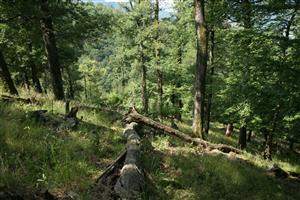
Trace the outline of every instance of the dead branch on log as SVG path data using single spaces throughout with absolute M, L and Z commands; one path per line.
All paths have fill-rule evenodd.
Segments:
M 72 107 L 70 112 L 66 115 L 66 118 L 73 118 L 77 119 L 77 117 L 78 107 Z
M 134 122 L 140 123 L 153 128 L 158 129 L 171 136 L 176 137 L 182 140 L 193 144 L 194 145 L 199 145 L 205 148 L 210 151 L 211 150 L 216 149 L 224 153 L 226 153 L 233 152 L 238 154 L 242 152 L 238 149 L 228 145 L 220 144 L 214 144 L 207 141 L 205 141 L 199 138 L 194 138 L 178 130 L 172 128 L 168 126 L 164 125 L 138 113 L 136 109 L 134 107 L 129 110 L 129 112 L 124 116 L 123 120 L 127 123 Z

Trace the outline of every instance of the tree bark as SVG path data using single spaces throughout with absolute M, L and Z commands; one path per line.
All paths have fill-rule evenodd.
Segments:
M 247 136 L 246 131 L 247 131 L 245 126 L 243 126 L 240 128 L 239 141 L 239 148 L 241 149 L 245 149 L 247 144 L 246 137 L 247 139 Z
M 211 30 L 209 36 L 210 34 L 210 58 L 210 75 L 209 79 L 210 89 L 207 100 L 207 103 L 205 115 L 205 120 L 204 131 L 207 136 L 209 132 L 210 123 L 211 111 L 212 100 L 213 92 L 213 91 L 212 87 L 214 71 L 214 58 L 215 38 L 215 34 L 214 30 Z
M 12 95 L 18 95 L 18 92 L 11 77 L 11 75 L 8 68 L 7 64 L 5 60 L 2 52 L 0 48 L 0 69 L 1 69 L 0 73 L 2 80 L 4 84 L 4 89 Z
M 266 136 L 265 140 L 266 138 L 265 144 L 266 142 L 265 147 L 263 154 L 264 159 L 268 160 L 272 160 L 272 149 L 273 135 L 269 133 L 266 133 L 265 138 Z
M 204 15 L 204 0 L 195 0 L 195 22 L 197 37 L 197 57 L 196 61 L 195 80 L 195 92 L 194 109 L 193 130 L 193 134 L 204 139 L 203 125 L 204 113 L 204 106 L 205 84 L 205 80 L 207 64 L 207 39 L 205 22 Z
M 234 128 L 233 125 L 233 123 L 229 123 L 227 126 L 225 135 L 229 137 L 231 136 Z
M 38 71 L 35 63 L 31 54 L 32 52 L 32 44 L 31 40 L 28 44 L 29 56 L 29 63 L 28 63 L 30 67 L 31 71 L 31 76 L 33 85 L 35 92 L 40 93 L 44 92 L 42 90 L 42 89 L 38 76 Z
M 67 97 L 69 99 L 74 99 L 75 95 L 74 92 L 75 94 L 74 87 L 74 83 L 72 79 L 72 75 L 70 70 L 68 66 L 66 68 L 68 82 Z
M 160 61 L 160 57 L 161 51 L 159 41 L 160 43 L 159 34 L 159 0 L 155 0 L 154 16 L 155 22 L 154 20 L 154 25 L 156 30 L 155 41 L 156 39 L 155 54 L 155 59 L 157 78 L 157 91 L 158 95 L 157 102 L 157 110 L 159 119 L 162 120 L 162 116 L 163 98 L 163 75 L 161 70 Z
M 23 86 L 27 89 L 25 90 L 30 90 L 30 86 L 31 86 L 28 75 L 27 71 L 28 73 L 27 69 L 28 70 L 27 66 L 23 67 L 25 68 L 22 67 L 22 71 L 21 69 L 23 75 L 22 78 Z
M 64 98 L 63 82 L 61 72 L 58 53 L 54 32 L 51 13 L 50 12 L 48 4 L 48 0 L 40 0 L 41 4 L 40 8 L 43 15 L 42 19 L 40 21 L 41 27 L 43 34 L 43 39 L 46 53 L 51 74 L 53 91 L 55 99 L 59 100 L 63 100 Z
M 207 150 L 211 150 L 216 149 L 221 151 L 225 153 L 233 152 L 238 153 L 241 151 L 231 146 L 222 144 L 214 144 L 206 141 L 199 138 L 194 138 L 180 131 L 167 126 L 153 120 L 149 118 L 138 113 L 135 108 L 133 108 L 126 114 L 125 115 L 123 121 L 128 122 L 126 123 L 135 122 L 140 123 L 148 126 L 162 131 L 167 134 L 193 144 L 194 145 L 201 146 L 207 149 Z
M 248 131 L 247 142 L 251 142 L 252 132 L 252 130 L 250 130 Z
M 140 47 L 140 63 L 142 71 L 142 95 L 143 109 L 144 113 L 148 113 L 148 107 L 149 101 L 148 101 L 147 84 L 147 69 L 145 64 L 145 60 L 144 51 L 143 42 L 141 42 Z
M 135 129 L 138 123 L 132 122 L 133 123 L 127 124 L 123 134 L 127 140 L 126 152 L 127 150 L 125 161 L 120 173 L 120 176 L 114 188 L 117 194 L 123 199 L 140 199 L 145 185 L 144 175 L 143 173 L 141 161 L 140 148 L 141 140 Z

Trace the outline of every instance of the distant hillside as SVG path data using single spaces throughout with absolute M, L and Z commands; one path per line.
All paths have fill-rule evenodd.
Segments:
M 121 8 L 121 4 L 120 2 L 116 1 L 114 2 L 113 0 L 110 2 L 109 2 L 105 0 L 92 0 L 92 2 L 96 3 L 100 3 L 109 7 L 116 8 Z M 160 18 L 167 18 L 171 16 L 171 13 L 170 12 L 163 9 L 162 9 L 160 13 Z M 126 2 L 121 3 L 124 4 Z

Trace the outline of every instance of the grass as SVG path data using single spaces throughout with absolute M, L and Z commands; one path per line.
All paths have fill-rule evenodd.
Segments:
M 54 115 L 63 114 L 64 107 L 62 102 L 57 102 L 41 98 L 42 104 L 38 105 L 12 104 L 0 104 L 0 191 L 16 191 L 20 193 L 30 193 L 36 191 L 44 191 L 48 189 L 54 193 L 71 192 L 77 195 L 77 199 L 84 199 L 95 180 L 101 173 L 108 166 L 124 147 L 122 142 L 120 124 L 110 120 L 113 116 L 108 116 L 103 113 L 81 111 L 77 114 L 83 117 L 83 121 L 76 130 L 61 130 L 48 127 L 44 127 L 32 121 L 29 117 L 28 113 L 33 110 L 42 109 L 46 109 Z
M 0 191 L 16 191 L 21 194 L 49 190 L 54 193 L 72 193 L 78 199 L 89 199 L 89 190 L 97 178 L 110 163 L 115 159 L 125 146 L 122 137 L 122 123 L 112 113 L 82 110 L 79 111 L 78 116 L 83 118 L 77 130 L 66 130 L 42 126 L 32 121 L 29 117 L 28 113 L 33 110 L 42 109 L 48 110 L 54 116 L 64 114 L 64 103 L 53 101 L 51 97 L 35 95 L 42 103 L 40 105 L 12 104 L 0 103 Z M 271 163 L 263 160 L 256 150 L 260 142 L 260 137 L 255 138 L 243 155 L 245 159 L 251 160 L 253 164 L 248 164 L 220 156 L 209 156 L 201 154 L 201 150 L 179 140 L 163 135 L 144 134 L 143 139 L 143 163 L 146 173 L 149 187 L 143 197 L 150 200 L 161 199 L 179 199 L 183 200 L 210 199 L 300 199 L 299 184 L 290 181 L 277 179 L 267 174 L 265 170 Z M 282 153 L 274 154 L 274 161 L 283 169 L 300 173 L 300 161 L 299 154 L 286 154 Z M 211 142 L 229 144 L 236 147 L 238 136 L 236 131 L 231 138 L 224 136 L 224 127 L 218 123 L 213 123 L 208 138 Z M 178 123 L 179 129 L 186 133 L 191 134 L 190 122 Z M 23 97 L 33 95 L 23 93 Z
M 279 180 L 267 174 L 265 168 L 265 160 L 264 162 L 256 156 L 251 157 L 251 159 L 258 159 L 251 165 L 235 160 L 230 160 L 222 156 L 209 156 L 201 154 L 197 149 L 189 146 L 174 146 L 174 142 L 172 138 L 162 137 L 150 137 L 149 139 L 156 150 L 144 155 L 144 162 L 146 167 L 146 171 L 150 174 L 155 185 L 159 187 L 159 191 L 165 195 L 162 199 L 183 199 L 187 200 L 200 199 L 278 199 L 300 199 L 300 193 L 298 189 L 300 183 L 293 183 L 286 180 Z

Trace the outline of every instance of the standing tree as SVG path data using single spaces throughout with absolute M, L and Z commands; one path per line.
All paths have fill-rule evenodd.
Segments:
M 194 107 L 193 130 L 193 134 L 197 135 L 204 139 L 203 127 L 204 107 L 205 80 L 206 75 L 207 61 L 207 37 L 205 21 L 204 14 L 204 0 L 195 0 L 195 22 L 197 38 L 197 56 L 196 60 L 195 79 L 195 92 Z
M 63 100 L 64 98 L 63 82 L 61 72 L 58 53 L 56 43 L 53 26 L 52 18 L 51 13 L 49 9 L 48 0 L 41 0 L 41 3 L 40 8 L 43 15 L 42 19 L 40 21 L 43 34 L 43 39 L 46 53 L 50 70 L 52 81 L 52 85 L 55 98 L 55 99 L 59 100 Z
M 11 77 L 11 75 L 7 66 L 7 64 L 4 58 L 2 51 L 0 49 L 0 74 L 3 82 L 5 86 L 5 88 L 10 94 L 14 95 L 18 95 L 18 92 L 15 86 Z
M 163 77 L 160 62 L 160 55 L 161 53 L 159 41 L 159 8 L 159 0 L 155 0 L 154 13 L 154 24 L 156 33 L 155 34 L 155 43 L 156 41 L 155 48 L 155 61 L 157 77 L 157 90 L 158 94 L 157 109 L 158 115 L 161 120 L 162 118 L 162 109 L 163 87 Z

